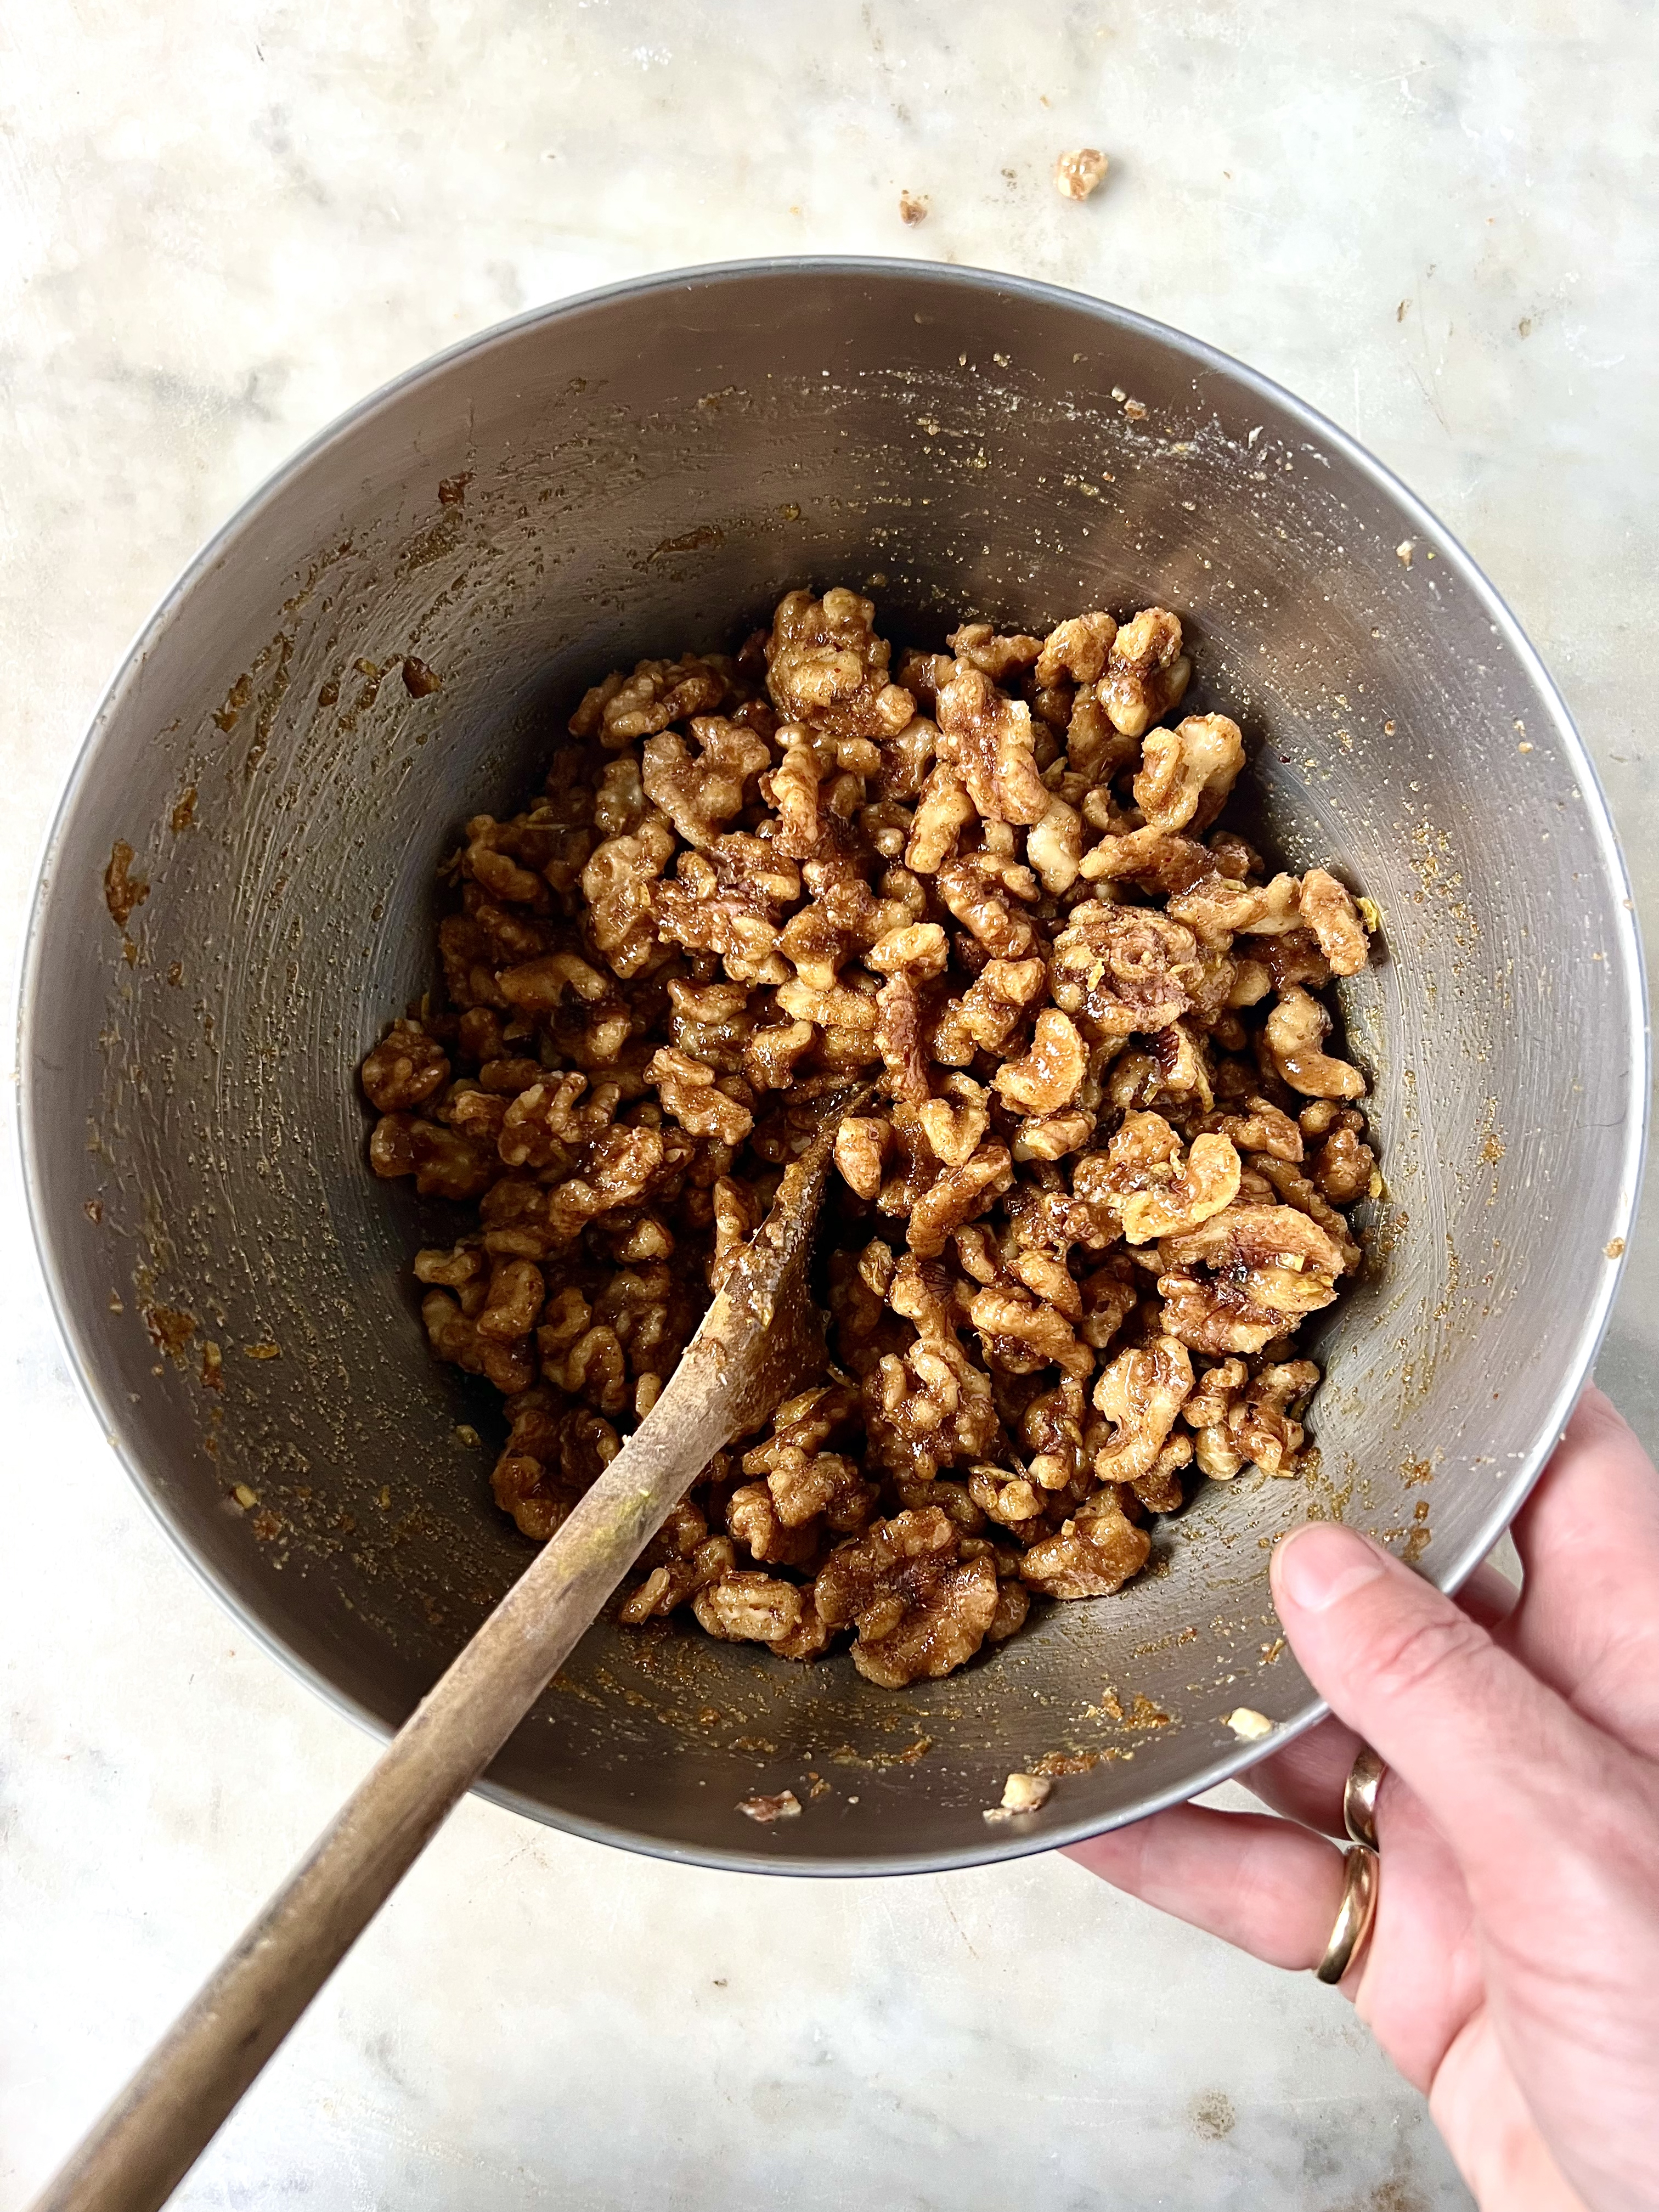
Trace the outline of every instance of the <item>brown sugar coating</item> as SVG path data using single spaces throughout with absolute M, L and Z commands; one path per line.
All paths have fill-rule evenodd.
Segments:
M 855 1075 L 874 1080 L 872 1103 L 840 1128 L 818 1253 L 832 1328 L 826 1374 L 708 1468 L 647 1552 L 619 1616 L 633 1625 L 678 1612 L 709 1634 L 808 1662 L 848 1644 L 858 1670 L 885 1687 L 945 1674 L 1024 1626 L 1034 1600 L 1109 1595 L 1146 1566 L 1152 1518 L 1178 1510 L 1197 1482 L 1296 1472 L 1318 1371 L 1291 1340 L 1362 1260 L 1345 1210 L 1379 1187 L 1358 1069 L 1333 1052 L 1325 986 L 1364 964 L 1370 941 L 1356 902 L 1333 873 L 1274 874 L 1218 817 L 1246 763 L 1240 730 L 1224 714 L 1176 715 L 1192 671 L 1175 614 L 1083 612 L 1041 638 L 965 623 L 944 652 L 894 653 L 865 598 L 793 591 L 736 656 L 686 653 L 611 675 L 581 699 L 539 797 L 511 821 L 476 817 L 444 874 L 443 1009 L 396 1020 L 362 1064 L 373 1170 L 454 1206 L 454 1237 L 415 1261 L 430 1349 L 501 1392 L 508 1425 L 493 1489 L 527 1536 L 549 1539 L 654 1402 L 719 1283 L 809 1134 L 812 1101 Z

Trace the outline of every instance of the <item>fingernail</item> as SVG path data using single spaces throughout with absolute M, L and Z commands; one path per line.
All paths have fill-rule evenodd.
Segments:
M 1379 1554 L 1355 1532 L 1333 1523 L 1311 1523 L 1294 1531 L 1279 1544 L 1271 1559 L 1271 1574 L 1275 1591 L 1304 1611 L 1321 1613 L 1331 1607 L 1386 1571 Z

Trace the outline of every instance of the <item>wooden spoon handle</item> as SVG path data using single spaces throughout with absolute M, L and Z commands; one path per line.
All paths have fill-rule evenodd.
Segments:
M 693 1344 L 647 1419 L 409 1719 L 339 1814 L 36 2201 L 31 2212 L 157 2212 L 321 1986 L 447 1816 L 526 1715 L 678 1499 L 735 1430 L 730 1393 L 719 1387 L 714 1354 Z

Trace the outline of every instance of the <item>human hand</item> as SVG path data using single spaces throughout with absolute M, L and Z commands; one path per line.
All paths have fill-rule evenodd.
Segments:
M 1071 1848 L 1069 1855 L 1119 1887 L 1282 1967 L 1309 1969 L 1322 1956 L 1343 1890 L 1341 1795 L 1362 1739 L 1388 1764 L 1376 1810 L 1382 1873 L 1374 1933 L 1341 1985 L 1405 2076 L 1428 2094 L 1432 2116 L 1485 2212 L 1650 2212 L 1659 2203 L 1659 1476 L 1617 1411 L 1590 1388 L 1513 1529 L 1526 1574 L 1523 1593 L 1482 1569 L 1454 1601 L 1352 1530 L 1314 1522 L 1280 1542 L 1271 1563 L 1275 1603 L 1289 1643 L 1334 1715 L 1251 1770 L 1249 1786 L 1286 1819 L 1182 1806 Z

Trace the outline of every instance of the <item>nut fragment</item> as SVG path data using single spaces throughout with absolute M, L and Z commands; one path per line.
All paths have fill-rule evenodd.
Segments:
M 792 1819 L 799 1815 L 804 1808 L 793 1791 L 787 1789 L 774 1795 L 754 1795 L 738 1802 L 736 1808 L 757 1824 L 769 1825 L 781 1819 Z
M 1001 1802 L 1004 1808 L 1012 1813 L 1021 1814 L 1037 1810 L 1046 1802 L 1053 1790 L 1052 1778 L 1019 1772 L 1010 1774 L 1006 1779 Z
M 1055 164 L 1054 177 L 1056 191 L 1063 197 L 1074 201 L 1086 200 L 1104 179 L 1109 167 L 1108 157 L 1097 149 L 1085 147 L 1060 154 Z
M 1226 1723 L 1242 1741 L 1255 1741 L 1262 1740 L 1273 1733 L 1274 1723 L 1256 1710 L 1246 1707 L 1238 1707 L 1226 1717 Z

